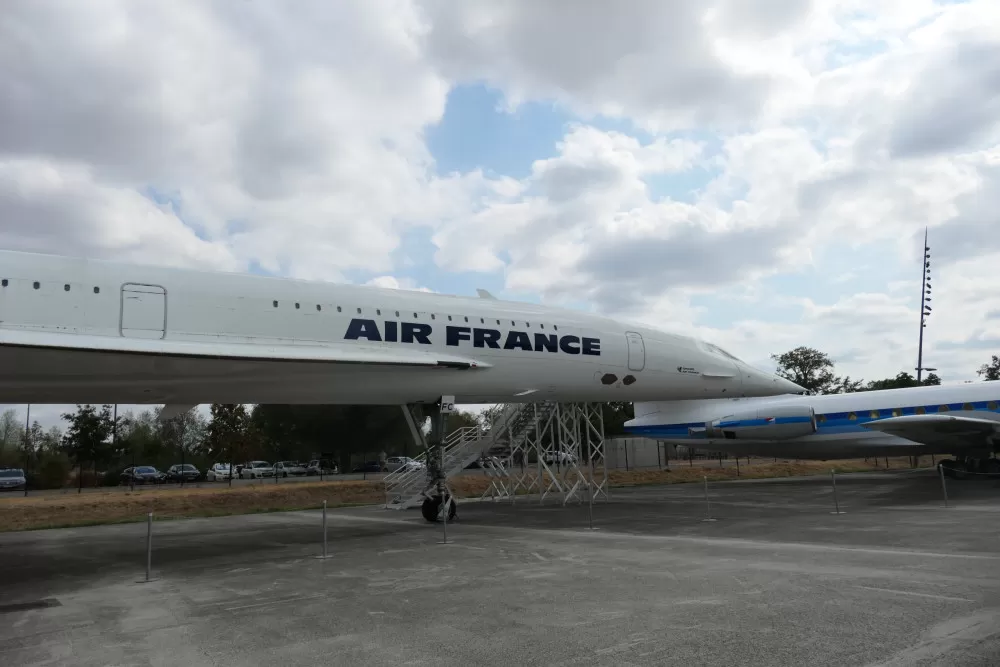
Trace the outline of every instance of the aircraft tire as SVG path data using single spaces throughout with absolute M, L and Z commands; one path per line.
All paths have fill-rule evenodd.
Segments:
M 421 506 L 421 514 L 427 522 L 434 523 L 439 522 L 439 518 L 440 506 L 443 499 L 439 496 L 434 496 L 433 498 L 429 497 L 425 498 Z M 457 503 L 452 499 L 448 515 L 448 522 L 453 521 L 457 515 Z

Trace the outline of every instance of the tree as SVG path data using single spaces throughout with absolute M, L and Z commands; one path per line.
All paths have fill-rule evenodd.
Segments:
M 23 439 L 23 426 L 16 410 L 9 409 L 4 411 L 0 417 L 0 460 L 3 460 L 5 453 L 10 453 L 20 446 Z
M 634 408 L 632 403 L 626 402 L 610 402 L 602 404 L 602 409 L 604 424 L 604 429 L 606 437 L 612 437 L 625 435 L 624 423 L 634 417 Z
M 112 451 L 110 441 L 114 425 L 110 405 L 103 405 L 100 410 L 90 404 L 78 405 L 76 413 L 66 413 L 61 416 L 70 423 L 63 438 L 64 449 L 74 463 L 82 469 L 83 463 L 103 463 L 115 458 L 117 453 Z
M 163 408 L 155 408 L 155 421 L 158 425 L 159 434 L 165 444 L 169 444 L 173 449 L 194 454 L 202 453 L 202 445 L 207 429 L 207 421 L 198 409 L 191 409 L 177 416 L 161 421 L 159 417 Z
M 881 380 L 869 381 L 865 387 L 859 391 L 870 391 L 923 386 L 940 385 L 941 381 L 940 377 L 933 373 L 931 373 L 919 383 L 916 378 L 907 372 L 899 372 L 895 378 L 889 378 Z
M 986 381 L 993 381 L 1000 380 L 1000 356 L 993 355 L 990 363 L 987 364 L 983 364 L 976 373 Z
M 209 458 L 215 461 L 228 461 L 234 463 L 251 453 L 246 451 L 247 446 L 251 444 L 251 418 L 244 404 L 212 404 L 210 410 L 211 417 L 207 429 L 204 449 Z
M 462 428 L 471 427 L 476 427 L 480 425 L 479 416 L 473 413 L 459 410 L 454 413 L 448 415 L 446 436 Z
M 850 393 L 860 390 L 863 380 L 853 381 L 849 376 L 843 377 L 836 376 L 833 371 L 834 365 L 828 355 L 812 348 L 801 346 L 780 355 L 771 355 L 778 365 L 776 374 L 797 384 L 812 393 L 822 394 Z

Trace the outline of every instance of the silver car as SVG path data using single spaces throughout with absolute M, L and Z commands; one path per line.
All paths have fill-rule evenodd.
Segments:
M 26 478 L 23 469 L 0 469 L 0 491 L 15 490 L 24 490 L 26 486 Z

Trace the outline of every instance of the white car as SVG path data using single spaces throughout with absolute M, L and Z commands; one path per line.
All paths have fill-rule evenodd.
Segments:
M 222 481 L 229 480 L 232 476 L 231 468 L 229 464 L 219 463 L 214 463 L 206 472 L 206 481 Z
M 239 474 L 239 479 L 254 479 L 274 476 L 274 468 L 268 461 L 251 461 L 246 464 Z
M 425 468 L 425 464 L 409 457 L 401 456 L 395 456 L 386 458 L 385 466 L 388 472 L 394 472 L 401 469 L 412 470 Z
M 297 476 L 302 476 L 306 474 L 306 467 L 299 463 L 294 461 L 281 461 L 274 464 L 273 475 L 286 478 L 290 475 Z

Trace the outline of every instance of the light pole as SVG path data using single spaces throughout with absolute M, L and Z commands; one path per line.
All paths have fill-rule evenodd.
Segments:
M 926 368 L 923 365 L 923 353 L 924 331 L 926 324 L 926 319 L 930 316 L 932 309 L 930 305 L 932 289 L 931 278 L 930 252 L 927 229 L 925 228 L 924 250 L 922 264 L 921 311 L 918 347 L 917 378 L 918 384 L 922 384 L 922 374 L 924 370 L 931 372 L 938 369 Z

